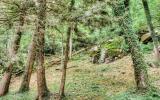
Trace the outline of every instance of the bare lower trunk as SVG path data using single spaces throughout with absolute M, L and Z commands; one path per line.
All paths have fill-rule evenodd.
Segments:
M 38 3 L 37 9 L 38 7 L 37 15 L 38 15 L 36 31 L 36 55 L 37 71 L 37 81 L 38 91 L 38 95 L 37 99 L 40 100 L 49 100 L 47 99 L 49 95 L 49 91 L 47 87 L 45 75 L 44 60 L 44 48 L 45 38 L 44 40 L 45 33 L 46 13 L 46 0 L 38 0 L 37 5 Z
M 69 46 L 71 31 L 71 27 L 68 28 L 67 37 L 66 48 L 65 52 L 65 56 L 62 70 L 62 75 L 60 89 L 59 94 L 60 92 L 60 98 L 64 97 L 65 96 L 64 91 L 65 84 L 66 76 L 66 71 L 67 65 L 69 58 L 69 50 L 70 46 Z
M 38 53 L 37 51 L 36 57 L 38 58 L 36 58 L 38 66 L 37 64 L 37 79 L 38 93 L 38 98 L 37 96 L 38 100 L 48 100 L 49 95 L 50 93 L 47 87 L 45 74 L 44 61 L 44 56 L 43 51 L 44 53 L 43 46 L 44 48 L 44 43 L 40 42 L 39 46 L 38 45 L 37 45 Z M 44 39 L 45 38 L 40 36 L 40 41 L 43 41 Z M 42 33 L 41 35 L 43 36 Z M 39 49 L 38 47 L 39 47 L 40 47 Z
M 0 96 L 2 96 L 6 94 L 7 92 L 8 94 L 9 86 L 11 78 L 12 66 L 13 66 L 11 62 L 8 66 L 8 68 L 4 74 L 4 75 L 1 82 L 0 91 Z
M 34 42 L 35 38 L 35 34 L 34 33 L 32 40 L 32 42 L 29 48 L 28 56 L 25 70 L 21 85 L 19 91 L 20 92 L 25 92 L 29 90 L 29 85 L 32 72 L 35 59 L 35 40 Z
M 50 93 L 48 89 L 46 84 L 45 71 L 44 66 L 38 66 L 37 73 L 37 78 L 38 92 L 38 100 L 47 100 L 49 96 Z
M 38 44 L 37 47 L 37 52 L 36 56 L 37 58 L 36 57 L 37 63 L 37 79 L 38 93 L 38 100 L 47 100 L 47 99 L 49 95 L 49 91 L 47 87 L 45 75 L 44 60 L 44 33 L 39 33 L 39 38 L 38 36 L 39 40 L 38 38 L 39 43 L 36 44 Z
M 37 48 L 38 50 L 36 55 L 37 59 L 36 57 L 37 63 L 37 79 L 38 93 L 38 98 L 37 96 L 38 100 L 47 100 L 47 99 L 49 95 L 49 91 L 47 87 L 45 75 L 45 69 L 43 63 L 44 65 L 44 57 L 43 50 L 44 52 L 43 48 L 44 44 L 43 46 L 44 43 L 40 42 L 39 47 L 38 45 L 36 46 L 41 48 Z M 38 38 L 41 40 L 45 39 L 42 37 L 40 38 L 42 39 Z

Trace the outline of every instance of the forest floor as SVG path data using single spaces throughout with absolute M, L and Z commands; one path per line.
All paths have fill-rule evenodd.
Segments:
M 135 86 L 133 71 L 133 67 L 132 62 L 130 56 L 126 56 L 121 59 L 118 60 L 108 64 L 93 64 L 89 62 L 89 58 L 86 56 L 82 56 L 75 58 L 75 56 L 71 62 L 70 60 L 67 71 L 66 91 L 66 98 L 63 100 L 160 100 L 160 94 L 155 92 L 148 92 L 150 93 L 144 95 L 134 92 Z M 0 98 L 0 100 L 31 100 L 35 99 L 36 95 L 36 73 L 32 73 L 31 84 L 30 86 L 31 88 L 30 92 L 22 94 L 15 94 L 19 87 L 21 82 L 21 77 L 17 77 L 12 80 L 10 88 L 10 93 L 4 97 Z M 53 65 L 53 67 L 50 67 L 46 69 L 46 75 L 48 87 L 51 92 L 58 93 L 60 82 L 61 74 L 61 70 L 55 70 L 62 67 L 59 65 Z M 149 67 L 148 69 L 149 77 L 151 84 L 155 87 L 159 87 L 160 89 L 160 68 L 153 68 Z M 146 55 L 146 60 L 151 59 L 150 61 L 153 60 L 151 55 Z

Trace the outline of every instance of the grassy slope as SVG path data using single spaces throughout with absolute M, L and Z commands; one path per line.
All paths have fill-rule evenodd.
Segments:
M 158 94 L 154 93 L 149 93 L 145 95 L 142 96 L 142 95 L 130 92 L 126 92 L 126 91 L 133 90 L 135 85 L 133 73 L 131 58 L 127 56 L 110 64 L 99 64 L 101 65 L 92 64 L 88 61 L 87 57 L 84 57 L 78 60 L 73 60 L 73 61 L 69 63 L 69 67 L 73 67 L 67 70 L 68 75 L 67 73 L 66 94 L 66 100 L 160 100 L 160 98 Z M 19 94 L 15 94 L 15 93 L 19 87 L 21 79 L 21 77 L 14 78 L 11 85 L 10 90 L 11 90 L 9 94 L 1 98 L 0 99 L 1 100 L 31 100 L 35 99 L 36 95 L 36 75 L 37 74 L 33 73 L 31 81 L 31 90 L 29 93 Z M 54 70 L 61 67 L 59 66 L 54 66 L 49 68 L 46 71 L 47 83 L 50 90 L 55 93 L 59 93 L 58 92 L 60 81 L 61 72 L 58 70 Z M 152 84 L 155 86 L 159 87 L 160 83 L 160 68 L 149 68 L 149 76 Z M 145 57 L 151 59 L 151 57 L 149 56 Z

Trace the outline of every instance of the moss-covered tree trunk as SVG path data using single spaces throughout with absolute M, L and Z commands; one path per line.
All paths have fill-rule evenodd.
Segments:
M 159 42 L 157 37 L 156 36 L 156 32 L 155 34 L 154 28 L 152 22 L 152 18 L 150 12 L 150 11 L 147 0 L 142 0 L 143 5 L 146 17 L 147 21 L 148 28 L 152 38 L 154 44 L 155 50 L 155 55 L 157 59 L 157 62 L 159 62 L 160 58 L 160 53 L 158 48 L 159 46 Z
M 148 90 L 149 86 L 147 70 L 147 65 L 144 59 L 144 56 L 142 52 L 139 44 L 138 37 L 134 32 L 132 28 L 132 21 L 129 11 L 129 4 L 130 0 L 123 0 L 123 1 L 118 3 L 118 9 L 117 9 L 119 14 L 117 14 L 121 16 L 119 23 L 122 28 L 122 30 L 124 33 L 125 38 L 130 50 L 132 59 L 133 61 L 134 72 L 136 85 L 137 85 L 137 89 L 140 91 L 144 91 Z
M 37 17 L 36 30 L 36 57 L 37 73 L 37 78 L 38 94 L 37 99 L 40 100 L 47 100 L 47 99 L 49 95 L 49 91 L 47 87 L 45 74 L 44 59 L 44 50 L 45 36 L 44 38 L 45 34 L 45 30 L 46 16 L 46 0 L 37 0 L 37 15 L 38 19 Z
M 20 46 L 20 42 L 22 34 L 22 26 L 23 28 L 26 12 L 26 8 L 27 10 L 26 6 L 26 2 L 24 0 L 23 2 L 20 6 L 19 19 L 19 25 L 17 26 L 16 33 L 12 41 L 11 40 L 11 45 L 9 49 L 9 54 L 10 62 L 9 62 L 3 77 L 2 78 L 0 85 L 0 96 L 2 96 L 6 94 L 8 92 L 11 78 L 12 74 L 13 66 L 17 60 L 17 53 Z

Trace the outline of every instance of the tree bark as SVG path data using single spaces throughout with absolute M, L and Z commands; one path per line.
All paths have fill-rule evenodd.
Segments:
M 62 76 L 61 80 L 60 91 L 59 90 L 60 96 L 61 98 L 65 96 L 64 91 L 65 83 L 66 77 L 66 73 L 67 65 L 69 58 L 69 48 L 70 48 L 69 44 L 71 32 L 71 29 L 73 28 L 69 27 L 68 26 L 67 37 L 66 48 L 65 52 L 65 56 L 62 70 Z
M 35 50 L 36 50 L 35 47 L 36 49 L 35 43 L 36 43 L 35 39 L 36 35 L 35 37 L 36 34 L 34 33 L 32 37 L 32 39 L 31 43 L 29 47 L 28 57 L 27 60 L 24 74 L 21 85 L 19 91 L 19 93 L 25 92 L 29 90 L 29 85 L 31 77 L 32 72 L 35 59 L 35 53 L 36 55 Z
M 155 55 L 157 59 L 157 62 L 159 62 L 160 58 L 160 53 L 158 48 L 159 46 L 159 42 L 157 37 L 156 36 L 156 32 L 155 34 L 154 28 L 152 23 L 152 19 L 150 11 L 147 0 L 142 0 L 143 5 L 146 17 L 147 21 L 148 28 L 152 38 L 155 49 L 154 52 L 155 50 Z
M 106 49 L 105 48 L 101 48 L 100 52 L 99 63 L 105 63 L 106 53 Z
M 59 93 L 60 97 L 59 95 L 59 100 L 61 100 L 65 95 L 64 91 L 65 87 L 66 77 L 66 71 L 69 58 L 70 42 L 71 34 L 73 27 L 72 28 L 73 25 L 72 24 L 74 23 L 70 22 L 67 32 L 67 36 L 66 47 L 64 61 L 62 71 L 62 75 L 60 87 Z M 75 0 L 71 0 L 69 11 L 69 13 L 72 12 L 74 4 L 75 4 Z
M 13 64 L 11 63 L 9 63 L 8 67 L 5 73 L 4 72 L 4 76 L 2 78 L 0 88 L 0 96 L 3 96 L 8 93 L 10 83 L 11 77 L 12 68 Z
M 144 56 L 142 52 L 139 44 L 138 37 L 134 32 L 132 28 L 132 20 L 130 16 L 129 9 L 129 4 L 130 0 L 125 0 L 124 2 L 124 6 L 122 10 L 123 16 L 121 25 L 122 27 L 122 29 L 127 40 L 126 41 L 128 42 L 129 48 L 131 52 L 131 55 L 133 62 L 134 71 L 136 84 L 137 85 L 137 89 L 140 91 L 144 91 L 144 92 L 149 89 L 148 75 L 147 72 L 147 65 L 144 59 Z
M 13 66 L 17 60 L 17 57 L 16 57 L 18 50 L 20 46 L 20 42 L 22 33 L 22 26 L 23 28 L 26 13 L 26 9 L 25 2 L 22 2 L 24 3 L 20 6 L 19 21 L 19 25 L 18 25 L 16 33 L 14 39 L 13 37 L 13 41 L 11 41 L 11 47 L 9 49 L 9 53 L 10 61 L 7 67 L 6 72 L 5 72 L 0 84 L 1 84 L 0 87 L 0 96 L 2 96 L 6 94 L 7 93 L 8 93 L 10 82 L 11 79 Z
M 46 13 L 46 0 L 36 0 L 38 1 L 37 4 L 37 14 L 38 20 L 37 18 L 36 33 L 36 56 L 37 72 L 37 81 L 38 91 L 38 95 L 37 99 L 40 100 L 47 100 L 47 99 L 49 95 L 49 91 L 47 87 L 45 74 L 44 61 L 44 48 L 45 38 L 44 40 L 45 33 Z

